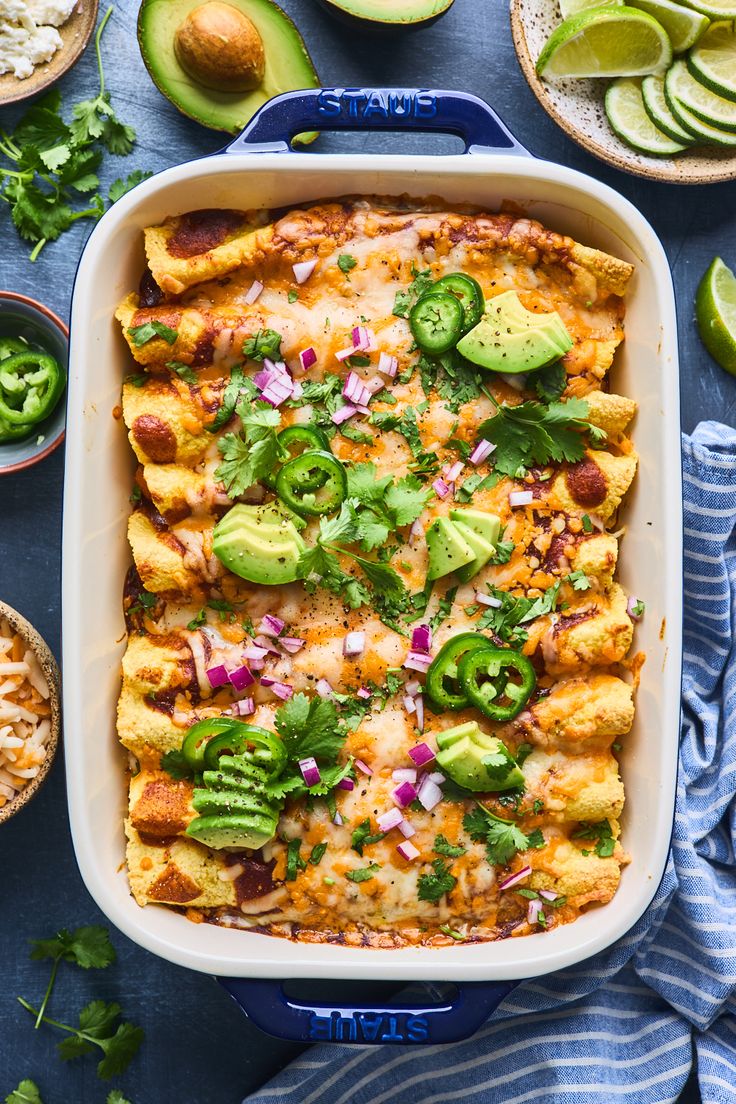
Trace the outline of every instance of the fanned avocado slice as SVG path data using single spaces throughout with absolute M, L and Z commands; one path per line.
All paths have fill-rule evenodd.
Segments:
M 233 134 L 238 134 L 259 108 L 272 97 L 290 90 L 318 87 L 320 83 L 301 35 L 289 17 L 271 0 L 226 0 L 230 5 L 240 11 L 254 24 L 262 39 L 265 56 L 265 71 L 262 82 L 253 90 L 230 92 L 213 90 L 193 79 L 182 67 L 175 53 L 174 42 L 176 31 L 192 11 L 202 5 L 203 0 L 142 0 L 138 21 L 138 40 L 143 60 L 156 86 L 181 112 L 204 126 Z M 312 141 L 316 134 L 299 135 L 299 141 Z
M 395 29 L 405 27 L 427 26 L 449 10 L 455 0 L 404 0 L 400 3 L 395 0 L 318 0 L 322 7 L 343 21 L 354 25 L 359 23 L 364 27 L 372 29 Z
M 185 834 L 214 849 L 220 849 L 229 847 L 258 849 L 275 835 L 276 821 L 266 816 L 255 815 L 225 816 L 214 815 L 195 818 L 187 827 Z

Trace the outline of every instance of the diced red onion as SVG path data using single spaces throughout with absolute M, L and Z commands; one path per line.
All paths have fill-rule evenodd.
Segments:
M 405 840 L 404 842 L 398 845 L 396 849 L 406 861 L 412 861 L 419 856 L 420 852 L 409 840 Z
M 403 815 L 399 808 L 394 808 L 385 812 L 377 817 L 377 822 L 378 826 L 382 832 L 387 832 L 395 828 L 400 826 L 403 820 Z
M 253 697 L 249 697 L 234 703 L 231 709 L 231 714 L 237 716 L 249 716 L 255 712 L 255 706 Z
M 528 904 L 527 919 L 530 924 L 535 924 L 538 922 L 539 916 L 542 911 L 542 902 L 537 899 L 531 899 Z
M 317 257 L 311 260 L 295 263 L 292 268 L 297 284 L 301 285 L 310 277 L 318 262 Z
M 265 388 L 273 377 L 273 372 L 266 368 L 261 368 L 253 377 L 253 383 L 260 389 Z
M 423 742 L 411 748 L 408 753 L 410 757 L 417 767 L 421 767 L 433 761 L 436 757 L 434 752 L 427 743 Z
M 330 683 L 325 678 L 320 678 L 315 685 L 316 693 L 322 698 L 331 698 L 333 695 L 333 689 Z
M 252 644 L 245 649 L 243 653 L 244 658 L 250 661 L 256 661 L 264 659 L 271 649 Z
M 635 612 L 635 607 L 639 604 L 640 600 L 633 595 L 628 597 L 627 606 L 627 612 L 630 618 L 636 622 L 640 621 L 643 615 L 643 611 L 639 613 Z
M 432 630 L 430 624 L 420 624 L 414 628 L 412 632 L 411 647 L 413 651 L 422 652 L 429 652 L 432 644 Z
M 278 656 L 282 653 L 275 647 L 273 639 L 259 634 L 254 640 L 255 644 L 263 650 L 264 654 L 268 654 Z
M 228 684 L 229 679 L 227 670 L 223 663 L 206 670 L 206 674 L 212 688 L 217 688 Z
M 294 693 L 293 687 L 287 684 L 264 676 L 261 680 L 261 685 L 270 688 L 273 693 L 282 700 L 289 700 Z
M 403 667 L 423 673 L 427 671 L 433 659 L 427 654 L 422 652 L 418 652 L 411 650 L 407 655 L 403 663 Z
M 364 700 L 370 700 L 372 696 L 372 692 L 366 687 L 360 687 L 356 693 L 356 697 L 360 698 Z
M 436 771 L 428 774 L 427 776 L 431 781 L 440 786 L 446 782 L 446 777 L 440 772 Z
M 244 297 L 244 303 L 249 305 L 255 303 L 264 289 L 263 283 L 256 279 L 252 283 L 248 291 Z
M 422 733 L 424 729 L 424 701 L 422 696 L 417 696 L 416 700 L 416 725 L 419 732 Z
M 331 415 L 331 419 L 334 424 L 339 425 L 351 418 L 357 411 L 357 407 L 350 404 L 345 404 L 337 410 Z
M 492 595 L 486 594 L 476 590 L 475 597 L 477 602 L 483 605 L 493 608 L 501 608 L 503 604 L 501 600 Z
M 342 826 L 344 822 L 342 817 L 339 811 L 336 812 L 333 818 L 333 823 L 338 826 Z
M 392 792 L 392 796 L 397 805 L 403 808 L 411 804 L 417 798 L 417 792 L 415 787 L 410 781 L 404 781 Z
M 266 387 L 262 389 L 260 397 L 263 400 L 268 402 L 275 407 L 280 406 L 287 398 L 291 397 L 293 390 L 293 386 L 291 383 L 287 384 L 282 377 L 278 377 L 271 380 Z
M 267 614 L 262 619 L 257 629 L 258 633 L 271 637 L 278 637 L 285 630 L 285 622 L 280 618 L 273 615 Z
M 378 370 L 392 378 L 396 375 L 398 367 L 398 360 L 396 356 L 381 352 L 378 364 Z
M 346 657 L 352 657 L 361 655 L 365 649 L 365 632 L 359 631 L 353 631 L 346 634 L 343 641 L 343 655 Z
M 351 370 L 347 377 L 343 386 L 342 393 L 343 397 L 349 402 L 359 407 L 362 405 L 367 406 L 372 396 L 370 392 L 356 372 Z
M 415 783 L 417 779 L 417 772 L 415 768 L 397 768 L 392 771 L 392 779 L 397 782 L 402 782 L 407 781 L 411 783 Z
M 368 416 L 371 412 L 370 408 L 366 405 L 356 404 L 356 410 L 360 413 Z
M 531 504 L 534 499 L 533 491 L 529 490 L 530 491 L 517 491 L 509 493 L 508 500 L 509 504 L 512 508 L 524 506 Z
M 442 499 L 446 498 L 451 494 L 452 489 L 446 481 L 442 477 L 438 477 L 432 484 L 432 486 L 438 496 Z
M 531 874 L 532 870 L 531 866 L 527 865 L 520 870 L 506 878 L 498 884 L 498 890 L 504 890 L 509 889 L 528 877 Z
M 546 889 L 542 889 L 538 891 L 541 898 L 550 902 L 556 900 L 558 896 L 556 892 Z
M 307 786 L 311 787 L 321 782 L 321 774 L 315 759 L 311 756 L 299 761 L 298 765 Z
M 359 759 L 355 759 L 354 763 L 355 763 L 356 768 L 366 775 L 371 776 L 373 775 L 373 771 L 363 760 Z
M 415 700 L 412 696 L 407 694 L 403 697 L 403 701 L 404 707 L 409 714 L 412 714 L 416 712 L 416 707 Z
M 285 636 L 280 638 L 278 642 L 281 648 L 288 653 L 293 655 L 300 651 L 306 642 L 303 638 L 298 638 Z
M 342 778 L 337 784 L 336 788 L 347 791 L 351 791 L 355 788 L 355 784 L 353 780 L 349 778 Z
M 424 536 L 424 529 L 418 519 L 412 524 L 410 531 L 410 543 L 414 544 L 418 540 Z
M 497 446 L 487 439 L 481 439 L 474 448 L 469 457 L 469 462 L 476 466 L 484 462 L 488 457 L 495 450 Z
M 504 382 L 513 389 L 520 392 L 524 390 L 526 383 L 526 373 L 521 373 L 517 374 L 511 373 L 499 373 Z
M 405 684 L 405 689 L 408 694 L 412 697 L 416 697 L 421 690 L 421 683 L 417 680 L 412 680 Z
M 317 363 L 317 356 L 314 348 L 310 346 L 299 352 L 299 359 L 301 368 L 305 371 Z
M 465 466 L 462 461 L 458 460 L 446 470 L 444 474 L 448 483 L 454 483 L 462 472 Z
M 418 788 L 417 795 L 419 801 L 427 811 L 431 811 L 442 799 L 442 792 L 438 786 L 425 775 L 422 780 Z
M 304 392 L 304 389 L 302 385 L 299 381 L 293 381 L 291 387 L 292 387 L 291 394 L 291 398 L 295 400 L 301 398 Z
M 373 377 L 366 381 L 365 386 L 372 396 L 385 387 L 384 381 L 377 377 Z
M 355 348 L 351 345 L 352 346 L 342 349 L 335 353 L 335 357 L 340 363 L 346 360 L 351 356 L 355 355 Z
M 368 351 L 370 344 L 370 339 L 368 331 L 364 325 L 358 325 L 353 328 L 352 335 L 353 346 L 356 351 Z
M 244 665 L 234 671 L 228 673 L 228 677 L 235 690 L 239 692 L 246 689 L 250 685 L 254 684 L 256 680 L 248 666 Z
M 398 826 L 399 830 L 407 839 L 412 837 L 416 834 L 416 830 L 406 819 L 402 819 Z

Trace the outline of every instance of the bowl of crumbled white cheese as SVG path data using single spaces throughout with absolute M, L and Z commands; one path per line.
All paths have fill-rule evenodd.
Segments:
M 94 28 L 99 0 L 0 0 L 0 105 L 26 99 L 52 84 L 74 64 L 88 43 Z

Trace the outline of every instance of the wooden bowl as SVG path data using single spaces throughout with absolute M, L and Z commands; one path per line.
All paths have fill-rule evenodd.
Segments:
M 0 107 L 25 100 L 37 95 L 59 80 L 77 61 L 88 44 L 95 28 L 98 10 L 99 0 L 79 0 L 66 23 L 58 29 L 62 40 L 62 46 L 49 61 L 36 66 L 30 77 L 20 80 L 11 73 L 0 75 Z
M 49 772 L 57 749 L 61 728 L 60 682 L 58 667 L 53 655 L 47 644 L 37 631 L 24 617 L 11 607 L 0 601 L 0 619 L 7 619 L 12 629 L 22 637 L 36 656 L 50 689 L 51 723 L 51 730 L 46 747 L 47 752 L 36 776 L 28 781 L 25 787 L 12 799 L 0 809 L 0 825 L 9 820 L 32 799 L 42 786 Z
M 557 0 L 511 0 L 510 15 L 513 40 L 520 66 L 529 85 L 542 107 L 575 142 L 603 161 L 621 170 L 649 179 L 684 184 L 704 184 L 736 180 L 736 149 L 701 146 L 672 158 L 661 158 L 639 153 L 625 145 L 613 132 L 607 121 L 603 100 L 608 81 L 587 79 L 544 82 L 536 75 L 535 64 L 548 37 L 562 21 Z

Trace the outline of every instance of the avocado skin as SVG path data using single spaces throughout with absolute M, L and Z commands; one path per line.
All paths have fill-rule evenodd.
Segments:
M 341 22 L 356 29 L 369 30 L 379 33 L 396 30 L 411 30 L 429 26 L 444 15 L 453 4 L 453 0 L 415 0 L 416 14 L 408 17 L 395 14 L 391 15 L 380 9 L 384 6 L 371 0 L 316 0 L 322 8 Z M 399 4 L 395 4 L 394 11 L 399 8 Z
M 428 580 L 439 578 L 475 561 L 474 551 L 458 531 L 456 525 L 447 518 L 437 517 L 426 531 L 426 539 L 429 561 L 427 575 Z
M 250 507 L 239 503 L 213 528 L 213 551 L 225 567 L 240 577 L 252 582 L 265 585 L 279 585 L 295 581 L 298 577 L 298 565 L 301 554 L 306 550 L 306 546 L 292 521 L 286 518 L 278 522 L 268 520 L 270 515 L 261 507 Z
M 226 0 L 243 12 L 255 25 L 263 41 L 266 58 L 266 71 L 262 85 L 250 91 L 228 93 L 208 89 L 191 78 L 181 66 L 174 53 L 174 32 L 190 11 L 202 4 L 205 0 L 143 0 L 140 7 L 137 28 L 139 46 L 143 61 L 156 87 L 181 113 L 208 128 L 237 136 L 261 106 L 274 96 L 287 91 L 320 87 L 320 82 L 301 35 L 288 15 L 270 0 Z M 297 136 L 297 141 L 304 143 L 313 141 L 317 135 L 311 132 Z
M 518 787 L 524 784 L 523 774 L 510 757 L 508 774 L 500 782 L 492 780 L 483 762 L 485 756 L 503 751 L 510 754 L 502 741 L 481 730 L 477 722 L 467 722 L 462 725 L 446 730 L 437 737 L 439 750 L 435 762 L 458 785 L 476 792 L 497 792 Z

